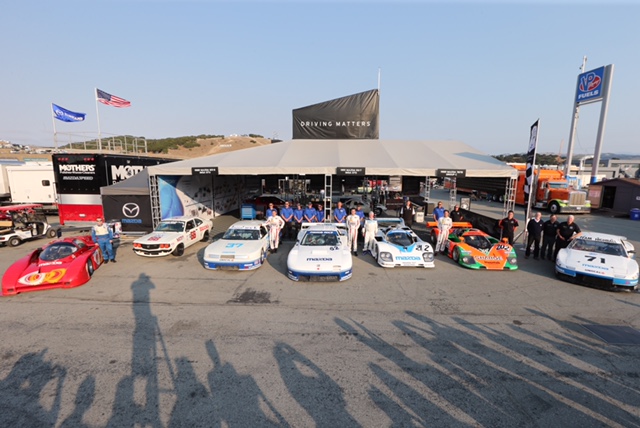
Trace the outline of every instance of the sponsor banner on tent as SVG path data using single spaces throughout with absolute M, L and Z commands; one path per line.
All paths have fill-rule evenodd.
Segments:
M 102 200 L 105 218 L 108 220 L 117 220 L 121 222 L 123 232 L 151 232 L 153 229 L 150 201 L 149 196 L 117 195 L 102 195 Z
M 293 139 L 379 139 L 379 93 L 377 89 L 368 91 L 304 107 L 293 110 Z

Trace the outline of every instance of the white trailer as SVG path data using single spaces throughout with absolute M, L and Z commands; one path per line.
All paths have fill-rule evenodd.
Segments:
M 0 160 L 0 202 L 9 201 L 11 196 L 10 187 L 7 172 L 7 167 L 24 165 L 24 163 L 22 162 L 10 160 Z
M 55 209 L 56 205 L 56 191 L 53 167 L 51 163 L 33 165 L 27 164 L 19 166 L 12 166 L 6 167 L 11 196 L 11 204 L 33 204 L 38 203 L 44 205 L 46 209 Z

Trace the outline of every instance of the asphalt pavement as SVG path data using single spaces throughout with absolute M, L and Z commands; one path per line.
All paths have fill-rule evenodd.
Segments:
M 640 293 L 613 293 L 556 281 L 551 262 L 520 259 L 520 270 L 512 272 L 479 272 L 467 270 L 438 255 L 435 269 L 382 269 L 368 256 L 355 257 L 353 278 L 342 283 L 294 283 L 286 277 L 286 256 L 293 242 L 286 242 L 260 269 L 250 272 L 208 271 L 201 266 L 205 242 L 186 249 L 184 257 L 146 258 L 135 255 L 126 240 L 118 249 L 118 263 L 100 266 L 91 281 L 82 287 L 28 293 L 0 299 L 0 392 L 3 398 L 0 426 L 13 427 L 153 427 L 272 426 L 383 427 L 426 426 L 449 427 L 640 427 L 640 337 Z M 593 214 L 576 219 L 583 229 L 623 232 L 640 248 L 639 222 Z M 17 247 L 0 247 L 0 272 L 43 242 L 34 240 Z M 228 215 L 214 219 L 214 240 L 236 219 Z M 472 209 L 503 213 L 500 203 L 472 204 Z M 428 236 L 424 225 L 415 225 L 419 235 Z

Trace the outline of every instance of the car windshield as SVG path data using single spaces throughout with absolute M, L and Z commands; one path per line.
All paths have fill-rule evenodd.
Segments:
M 392 232 L 387 235 L 388 241 L 393 244 L 404 247 L 408 247 L 414 243 L 412 236 L 410 234 L 402 232 Z
M 75 245 L 65 242 L 53 244 L 43 249 L 38 258 L 43 261 L 49 261 L 58 260 L 69 256 L 76 252 L 78 249 Z
M 479 235 L 464 235 L 464 242 L 470 246 L 480 250 L 486 250 L 491 248 L 491 243 L 486 236 Z
M 549 182 L 548 185 L 549 188 L 556 189 L 567 189 L 568 187 L 568 183 L 564 182 Z
M 579 238 L 575 240 L 571 249 L 581 251 L 602 253 L 602 254 L 619 256 L 626 257 L 626 252 L 621 243 L 597 241 L 584 239 Z
M 303 237 L 302 245 L 309 246 L 337 246 L 339 241 L 336 233 L 319 233 L 309 232 Z
M 260 234 L 258 230 L 240 229 L 229 229 L 224 233 L 223 239 L 228 240 L 256 240 L 260 239 Z
M 184 231 L 184 222 L 162 222 L 156 227 L 155 231 L 158 232 L 180 232 Z

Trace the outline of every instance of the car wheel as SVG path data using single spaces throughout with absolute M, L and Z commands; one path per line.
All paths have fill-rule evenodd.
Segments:
M 94 268 L 92 261 L 89 259 L 88 258 L 86 265 L 87 272 L 90 278 L 93 274 L 95 269 Z
M 207 242 L 209 239 L 209 231 L 205 231 L 205 232 L 201 241 L 202 242 Z
M 452 257 L 455 262 L 459 262 L 460 258 L 460 254 L 459 249 L 457 246 L 453 249 L 453 252 Z
M 552 214 L 556 214 L 560 213 L 560 206 L 557 201 L 553 201 L 549 206 L 549 210 Z
M 374 212 L 376 216 L 378 216 L 382 215 L 382 209 L 380 208 L 376 208 Z
M 431 232 L 430 236 L 430 240 L 433 247 L 434 247 L 434 249 L 437 244 L 437 237 L 436 233 L 437 233 L 435 229 L 434 228 Z
M 21 243 L 21 239 L 17 237 L 13 237 L 8 241 L 10 246 L 14 247 L 19 245 Z
M 175 256 L 182 256 L 184 252 L 184 246 L 183 244 L 179 244 L 174 250 L 172 253 Z
M 57 237 L 57 230 L 52 228 L 48 230 L 46 234 L 48 238 L 53 238 Z

